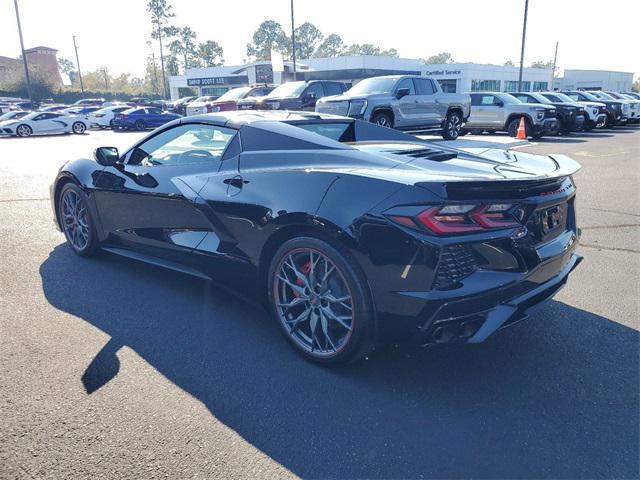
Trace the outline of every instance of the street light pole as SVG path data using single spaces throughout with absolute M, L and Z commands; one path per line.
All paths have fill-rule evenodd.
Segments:
M 19 35 L 21 50 L 24 67 L 26 81 L 28 94 L 32 106 L 33 108 L 33 101 L 29 74 L 27 61 L 25 53 L 22 33 L 19 12 L 17 0 L 14 0 L 14 4 L 15 8 L 17 23 Z
M 73 41 L 75 52 L 76 59 L 77 63 L 78 73 L 81 89 L 83 99 L 84 97 L 84 92 L 83 81 L 81 71 L 77 46 L 76 41 L 76 37 L 74 34 L 73 39 Z
M 525 0 L 525 4 L 524 17 L 522 38 L 521 51 L 519 72 L 518 91 L 522 91 L 522 81 L 523 72 L 524 52 L 525 48 L 526 28 L 527 24 L 528 4 L 529 0 Z
M 556 66 L 558 50 L 558 46 L 559 42 L 556 42 L 554 57 L 552 70 L 551 74 L 550 85 L 550 90 L 553 91 L 554 87 L 554 81 Z
M 295 34 L 294 11 L 294 0 L 291 0 L 291 25 L 292 33 L 291 31 L 292 41 L 292 51 L 293 73 L 293 78 L 295 82 L 297 80 L 296 63 L 296 53 Z

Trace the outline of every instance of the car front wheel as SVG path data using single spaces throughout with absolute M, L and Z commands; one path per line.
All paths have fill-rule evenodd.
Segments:
M 318 238 L 309 236 L 292 239 L 283 244 L 276 253 L 270 265 L 268 290 L 271 307 L 286 338 L 293 347 L 311 361 L 323 364 L 340 364 L 359 359 L 372 349 L 373 307 L 366 281 L 359 267 L 347 253 Z
M 93 221 L 87 205 L 87 197 L 79 187 L 71 183 L 67 183 L 62 189 L 59 196 L 58 205 L 58 216 L 61 227 L 68 243 L 75 253 L 81 256 L 90 256 L 95 254 L 98 248 L 98 242 Z
M 135 126 L 137 130 L 141 131 L 146 129 L 146 125 L 144 121 L 142 120 L 138 120 L 135 122 Z
M 371 122 L 378 125 L 390 128 L 393 128 L 393 121 L 390 115 L 386 113 L 382 112 L 378 113 L 375 113 L 371 119 Z
M 16 134 L 21 137 L 28 137 L 32 135 L 33 131 L 31 127 L 25 124 L 23 124 L 18 126 L 16 130 Z

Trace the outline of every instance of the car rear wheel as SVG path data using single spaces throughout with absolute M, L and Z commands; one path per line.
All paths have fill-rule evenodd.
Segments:
M 391 117 L 388 113 L 383 112 L 379 112 L 374 114 L 371 120 L 372 123 L 382 126 L 390 128 L 393 128 L 393 121 Z
M 86 127 L 84 123 L 80 122 L 76 122 L 72 124 L 72 130 L 74 134 L 82 134 L 86 131 Z
M 269 269 L 268 284 L 269 301 L 280 326 L 288 341 L 309 360 L 323 364 L 340 364 L 359 359 L 372 349 L 373 307 L 366 281 L 359 267 L 350 256 L 321 239 L 309 236 L 292 239 L 283 244 L 274 256 Z
M 448 113 L 445 120 L 445 124 L 442 135 L 443 139 L 448 140 L 456 140 L 460 134 L 462 127 L 462 120 L 461 115 L 457 112 L 453 111 Z
M 98 248 L 98 242 L 93 221 L 87 205 L 87 198 L 80 188 L 74 184 L 70 183 L 64 186 L 59 196 L 58 205 L 58 216 L 61 227 L 68 243 L 75 253 L 81 256 L 90 256 L 95 254 Z
M 140 119 L 135 122 L 135 126 L 137 130 L 141 131 L 146 129 L 146 125 L 144 121 Z
M 33 132 L 32 128 L 28 125 L 24 124 L 22 124 L 18 126 L 16 130 L 16 134 L 21 137 L 26 137 L 30 136 L 34 133 Z

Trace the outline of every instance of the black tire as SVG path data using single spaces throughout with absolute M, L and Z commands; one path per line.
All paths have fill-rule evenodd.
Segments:
M 32 136 L 33 132 L 32 128 L 28 125 L 24 124 L 20 124 L 16 129 L 16 135 L 20 137 L 27 137 Z
M 140 119 L 135 122 L 135 126 L 136 130 L 141 131 L 145 130 L 146 129 L 146 125 L 144 121 L 141 119 Z
M 586 132 L 593 130 L 595 126 L 595 122 L 594 122 L 590 120 L 586 120 L 583 126 L 582 130 Z
M 286 241 L 274 255 L 270 265 L 267 280 L 268 300 L 273 314 L 283 333 L 291 345 L 308 360 L 324 365 L 336 365 L 351 362 L 361 358 L 373 349 L 374 315 L 373 304 L 366 280 L 360 268 L 346 251 L 319 238 L 311 236 L 303 236 Z M 351 330 L 342 327 L 342 323 L 328 321 L 331 317 L 322 315 L 316 317 L 315 330 L 318 331 L 319 318 L 323 321 L 320 334 L 325 328 L 337 330 L 345 336 L 335 341 L 338 347 L 333 347 L 331 352 L 323 352 L 320 337 L 317 341 L 318 348 L 314 353 L 314 333 L 310 338 L 303 330 L 311 332 L 312 312 L 324 313 L 325 301 L 316 298 L 322 294 L 314 295 L 316 300 L 304 301 L 298 307 L 311 312 L 304 320 L 300 321 L 298 311 L 280 303 L 287 289 L 296 297 L 301 297 L 304 293 L 297 294 L 290 286 L 292 281 L 283 284 L 281 275 L 284 271 L 290 281 L 292 276 L 299 279 L 287 262 L 295 262 L 296 256 L 301 256 L 303 262 L 307 252 L 314 252 L 318 269 L 325 272 L 323 265 L 332 264 L 335 268 L 331 278 L 340 283 L 331 285 L 335 291 L 328 290 L 329 281 L 323 282 L 325 290 L 331 295 L 339 295 L 341 299 L 346 295 L 351 306 L 350 310 L 342 310 L 350 315 Z M 296 266 L 302 271 L 308 264 Z M 294 330 L 294 326 L 299 323 L 300 327 Z M 304 291 L 313 292 L 305 286 Z M 287 315 L 298 319 L 287 319 Z M 296 285 L 306 285 L 301 282 Z
M 57 210 L 61 228 L 69 246 L 77 255 L 87 257 L 95 255 L 100 247 L 95 228 L 94 220 L 91 215 L 88 205 L 88 199 L 82 190 L 76 184 L 70 183 L 66 183 L 61 190 L 57 199 Z M 65 212 L 66 207 L 65 200 L 67 196 L 75 196 L 84 208 L 84 215 L 81 215 L 86 226 L 79 226 L 76 217 L 75 229 L 65 220 L 68 216 Z M 86 242 L 78 242 L 79 238 L 86 234 Z M 74 237 L 74 231 L 78 231 L 78 236 Z M 73 213 L 70 209 L 66 213 Z
M 606 116 L 606 120 L 604 125 L 603 128 L 614 128 L 615 126 L 615 119 L 611 114 L 607 113 Z
M 509 123 L 507 127 L 507 131 L 510 136 L 515 138 L 517 136 L 517 132 L 521 118 L 517 118 L 513 118 Z M 525 117 L 525 127 L 527 136 L 534 136 L 530 134 L 531 130 L 531 124 L 529 120 Z
M 84 123 L 80 122 L 74 122 L 72 125 L 72 132 L 75 134 L 84 134 L 86 130 L 86 126 Z
M 559 134 L 567 134 L 569 133 L 569 129 L 567 128 L 563 119 L 559 117 L 558 116 L 556 120 L 557 122 L 556 133 Z
M 452 111 L 447 114 L 442 134 L 443 139 L 448 140 L 455 140 L 459 137 L 462 126 L 462 119 L 460 113 L 456 111 Z
M 109 129 L 110 127 L 113 131 L 114 127 L 114 124 L 113 120 L 110 120 L 109 125 Z
M 372 115 L 371 122 L 372 123 L 390 128 L 393 128 L 394 123 L 391 115 L 385 112 L 377 112 Z

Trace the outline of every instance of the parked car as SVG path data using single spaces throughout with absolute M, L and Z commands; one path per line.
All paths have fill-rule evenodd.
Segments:
M 83 116 L 85 119 L 91 113 L 95 112 L 101 108 L 100 106 L 92 105 L 77 105 L 61 110 L 61 113 L 72 115 L 76 115 Z
M 132 108 L 116 114 L 113 119 L 112 124 L 112 129 L 129 129 L 144 130 L 148 128 L 154 128 L 165 124 L 175 119 L 180 118 L 180 115 L 170 113 L 154 108 L 143 107 L 145 108 Z
M 263 97 L 273 91 L 275 87 L 263 85 L 265 86 L 251 86 L 235 88 L 228 91 L 217 99 L 207 105 L 207 113 L 213 112 L 237 110 L 238 109 L 237 104 L 239 100 L 255 97 Z
M 27 111 L 16 110 L 10 111 L 0 115 L 0 135 L 4 134 L 2 127 L 5 123 L 9 123 L 19 119 L 29 114 L 31 112 Z
M 167 110 L 166 106 L 164 102 L 160 100 L 151 100 L 147 98 L 139 97 L 133 97 L 129 101 L 125 103 L 131 107 L 135 107 L 139 106 L 157 108 L 161 110 Z
M 631 119 L 632 114 L 630 102 L 625 99 L 617 99 L 614 97 L 603 91 L 597 90 L 590 90 L 589 93 L 601 100 L 606 100 L 617 101 L 622 104 L 622 117 L 619 124 L 628 124 Z
M 579 102 L 560 92 L 555 91 L 551 92 L 539 92 L 542 96 L 549 99 L 550 101 L 558 103 L 562 102 L 568 104 L 580 106 L 584 108 L 585 114 L 584 130 L 591 130 L 594 128 L 602 128 L 606 122 L 606 105 L 599 102 Z
M 169 108 L 169 111 L 183 116 L 186 115 L 186 107 L 189 103 L 198 98 L 199 97 L 193 96 L 186 96 L 188 97 L 183 97 L 173 102 Z
M 88 120 L 91 127 L 95 126 L 103 129 L 106 128 L 113 128 L 113 120 L 116 114 L 121 113 L 127 110 L 131 109 L 131 107 L 125 104 L 124 105 L 120 105 L 105 107 L 88 114 Z
M 575 252 L 581 230 L 576 227 L 574 174 L 580 166 L 565 155 L 544 156 L 494 149 L 475 154 L 418 139 L 411 135 L 360 120 L 316 113 L 314 112 L 229 112 L 182 118 L 157 130 L 122 153 L 112 147 L 97 148 L 93 157 L 67 162 L 58 173 L 50 190 L 55 222 L 76 254 L 87 257 L 101 250 L 221 282 L 246 294 L 262 295 L 287 341 L 306 358 L 327 365 L 360 359 L 378 344 L 390 340 L 389 330 L 405 328 L 421 343 L 480 343 L 497 330 L 526 318 L 529 310 L 561 289 L 582 258 Z
M 609 96 L 616 100 L 622 101 L 629 105 L 628 124 L 635 124 L 640 122 L 640 100 L 628 95 L 616 92 L 609 91 L 604 92 Z
M 635 99 L 640 100 L 640 93 L 636 92 L 623 92 L 627 95 Z
M 213 102 L 219 98 L 219 96 L 201 96 L 190 102 L 186 106 L 186 115 L 188 116 L 201 114 L 208 113 L 207 110 Z
M 317 103 L 316 108 L 317 112 L 348 116 L 354 118 L 363 119 L 382 126 L 403 130 L 418 131 L 440 131 L 444 139 L 455 140 L 460 133 L 463 125 L 470 113 L 470 99 L 468 94 L 449 94 L 443 93 L 437 81 L 422 76 L 402 75 L 394 75 L 369 78 L 361 81 L 343 94 L 324 98 Z
M 105 100 L 104 98 L 90 98 L 88 99 L 81 99 L 73 103 L 75 104 L 72 105 L 79 106 L 96 106 L 100 107 L 104 104 Z
M 39 109 L 39 111 L 48 112 L 53 112 L 65 110 L 66 109 L 70 107 L 67 105 L 57 104 L 53 104 L 55 105 L 48 105 Z
M 557 132 L 558 125 L 556 115 L 556 108 L 551 105 L 528 103 L 523 103 L 508 93 L 492 92 L 472 92 L 471 97 L 471 114 L 464 128 L 465 132 L 479 133 L 483 131 L 493 132 L 500 131 L 506 131 L 510 136 L 515 137 L 522 117 L 524 119 L 527 136 L 537 138 Z
M 89 128 L 86 120 L 83 116 L 77 115 L 68 115 L 61 112 L 39 112 L 35 111 L 28 114 L 18 119 L 14 119 L 3 123 L 1 128 L 3 134 L 23 137 L 28 137 L 35 134 L 43 134 L 66 133 L 82 134 Z
M 593 95 L 593 93 L 582 90 L 570 91 L 563 91 L 561 92 L 563 93 L 572 99 L 579 102 L 594 102 L 603 103 L 606 107 L 606 114 L 607 118 L 604 127 L 608 128 L 612 128 L 616 125 L 626 124 L 626 119 L 623 114 L 623 106 L 622 102 Z
M 348 89 L 345 82 L 317 80 L 311 81 L 300 81 L 288 82 L 280 85 L 266 95 L 260 105 L 263 109 L 270 110 L 314 111 L 317 101 L 323 97 L 342 94 Z
M 14 102 L 12 105 L 14 109 L 33 111 L 38 109 L 40 105 L 39 104 L 38 102 L 24 101 L 20 102 Z
M 587 114 L 585 110 L 585 106 L 581 105 L 574 101 L 566 102 L 560 100 L 552 95 L 548 96 L 543 95 L 537 92 L 516 92 L 510 94 L 519 100 L 524 103 L 531 103 L 547 105 L 551 105 L 556 108 L 557 124 L 557 128 L 560 133 L 565 133 L 581 131 L 584 127 Z

